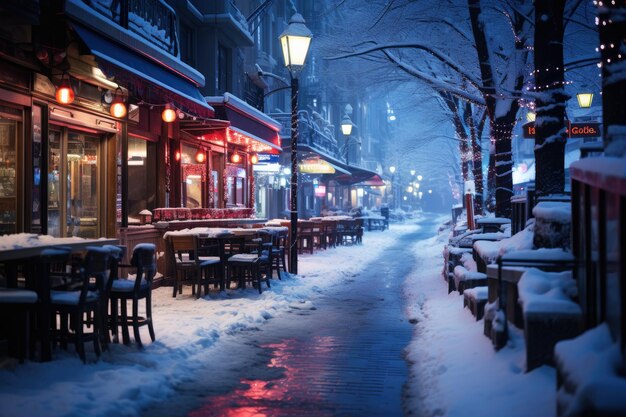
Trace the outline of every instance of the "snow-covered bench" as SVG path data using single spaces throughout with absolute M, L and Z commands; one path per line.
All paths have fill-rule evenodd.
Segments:
M 463 294 L 466 289 L 482 286 L 486 287 L 487 283 L 487 278 L 486 274 L 480 272 L 469 270 L 465 267 L 460 265 L 454 268 L 454 280 L 455 286 L 459 293 L 459 294 Z
M 485 319 L 485 334 L 492 339 L 496 348 L 501 348 L 506 341 L 507 324 L 510 319 L 519 327 L 521 321 L 525 330 L 528 326 L 522 305 L 521 314 L 515 307 L 517 300 L 511 292 L 520 291 L 519 283 L 509 282 L 504 282 L 503 278 L 507 273 L 513 277 L 520 277 L 520 271 L 510 268 L 538 268 L 549 272 L 572 271 L 575 266 L 575 259 L 571 253 L 557 248 L 540 248 L 542 249 L 513 251 L 500 256 L 497 260 L 498 269 L 497 290 L 496 298 L 498 302 L 498 308 L 502 313 L 505 319 L 503 328 L 499 330 L 493 329 L 488 315 Z M 504 334 L 494 334 L 500 331 Z M 492 290 L 492 300 L 494 294 Z M 513 311 L 513 316 L 509 315 Z
M 554 347 L 559 341 L 576 337 L 582 331 L 582 312 L 580 307 L 574 300 L 577 296 L 577 287 L 571 271 L 559 272 L 547 272 L 534 268 L 530 268 L 522 276 L 518 284 L 519 300 L 524 315 L 524 334 L 526 345 L 526 372 L 544 364 L 553 364 L 553 355 Z
M 579 417 L 590 416 L 626 416 L 626 378 L 624 374 L 625 360 L 620 348 L 619 342 L 613 341 L 608 324 L 604 323 L 589 330 L 575 338 L 557 343 L 554 354 L 557 372 L 557 412 L 559 416 Z
M 479 287 L 465 289 L 463 293 L 464 299 L 464 307 L 468 308 L 477 321 L 482 319 L 484 315 L 484 309 L 487 302 L 488 294 L 487 287 L 481 286 Z

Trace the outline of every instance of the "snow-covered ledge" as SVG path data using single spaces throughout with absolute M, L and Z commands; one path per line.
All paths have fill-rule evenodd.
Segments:
M 570 172 L 572 179 L 600 188 L 609 189 L 616 193 L 622 194 L 626 194 L 626 159 L 622 158 L 608 157 L 596 157 L 586 158 L 573 162 L 570 166 Z

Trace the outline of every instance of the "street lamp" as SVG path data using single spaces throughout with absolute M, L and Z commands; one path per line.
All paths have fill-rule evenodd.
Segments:
M 349 116 L 345 114 L 341 122 L 341 130 L 344 136 L 345 136 L 345 140 L 346 164 L 349 165 L 350 137 L 352 131 L 353 125 L 351 120 Z
M 394 182 L 396 167 L 394 166 L 390 166 L 388 169 L 392 176 L 390 186 L 391 184 L 391 193 L 390 193 L 392 197 L 394 208 L 396 204 L 396 197 L 395 195 L 396 191 Z
M 290 273 L 297 274 L 297 230 L 298 210 L 297 203 L 298 181 L 298 159 L 297 155 L 298 135 L 298 80 L 297 75 L 304 65 L 312 36 L 311 31 L 306 27 L 304 18 L 298 12 L 292 16 L 286 29 L 279 37 L 281 43 L 284 60 L 285 65 L 289 71 L 291 79 L 291 207 L 290 258 L 289 263 Z

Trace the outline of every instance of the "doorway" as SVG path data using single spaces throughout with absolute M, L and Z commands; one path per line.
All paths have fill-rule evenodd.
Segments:
M 102 224 L 100 204 L 100 193 L 101 175 L 100 168 L 102 135 L 85 133 L 70 130 L 66 128 L 51 128 L 49 133 L 48 156 L 48 234 L 57 237 L 64 237 L 75 236 L 87 238 L 95 238 L 101 235 Z

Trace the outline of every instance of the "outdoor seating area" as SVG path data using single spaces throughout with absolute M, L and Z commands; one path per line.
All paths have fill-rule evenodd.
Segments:
M 121 325 L 124 343 L 130 343 L 128 328 L 133 327 L 136 344 L 141 345 L 139 327 L 148 324 L 151 340 L 155 340 L 151 319 L 150 293 L 152 280 L 156 272 L 156 247 L 151 244 L 138 245 L 133 249 L 130 265 L 122 264 L 126 249 L 115 239 L 56 238 L 43 235 L 20 234 L 3 236 L 0 264 L 2 282 L 0 292 L 0 307 L 7 317 L 18 316 L 18 320 L 1 323 L 0 338 L 5 341 L 8 354 L 23 360 L 51 361 L 57 349 L 72 350 L 86 363 L 93 358 L 98 359 L 102 350 L 107 350 L 111 340 L 118 342 L 117 329 Z M 144 316 L 140 316 L 138 300 L 145 300 Z M 132 313 L 128 314 L 126 301 L 132 301 Z

